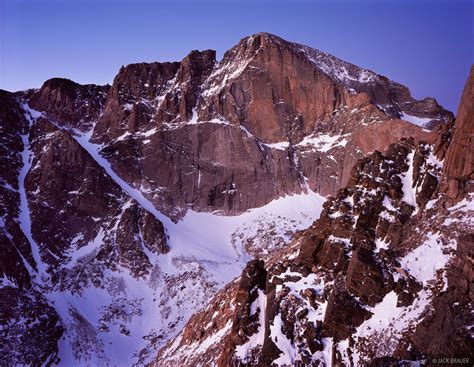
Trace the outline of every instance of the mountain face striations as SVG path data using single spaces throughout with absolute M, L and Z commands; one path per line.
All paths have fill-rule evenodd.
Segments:
M 407 87 L 323 52 L 263 32 L 241 40 L 218 61 L 214 50 L 193 51 L 180 62 L 131 64 L 120 69 L 111 86 L 83 85 L 59 77 L 46 81 L 40 89 L 13 93 L 0 90 L 0 243 L 2 276 L 0 280 L 0 359 L 7 365 L 60 365 L 67 366 L 152 365 L 156 366 L 395 365 L 400 361 L 425 362 L 437 357 L 469 357 L 472 350 L 473 210 L 473 70 L 466 85 L 456 119 L 432 98 L 414 100 Z

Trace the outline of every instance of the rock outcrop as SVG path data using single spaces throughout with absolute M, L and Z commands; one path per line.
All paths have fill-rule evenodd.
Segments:
M 464 193 L 472 191 L 472 187 L 474 167 L 474 106 L 472 101 L 474 100 L 474 66 L 472 66 L 469 77 L 464 89 L 459 107 L 455 126 L 453 131 L 450 145 L 446 153 L 445 170 L 445 183 L 448 196 L 454 199 L 462 197 Z
M 0 231 L 1 269 L 4 277 L 21 287 L 30 285 L 30 276 L 26 267 L 35 267 L 34 261 L 28 241 L 21 229 L 18 220 L 20 212 L 20 198 L 18 177 L 23 165 L 22 154 L 24 147 L 24 141 L 21 137 L 27 132 L 28 124 L 22 112 L 21 106 L 17 102 L 13 94 L 6 92 L 0 92 L 0 120 L 5 123 L 0 124 L 0 181 Z
M 60 267 L 69 263 L 71 257 L 84 246 L 100 238 L 98 257 L 114 268 L 119 264 L 131 270 L 133 275 L 142 276 L 151 270 L 151 264 L 143 249 L 159 254 L 168 252 L 163 225 L 149 213 L 128 197 L 123 191 L 106 173 L 89 154 L 69 133 L 56 127 L 46 119 L 40 117 L 30 131 L 31 167 L 25 179 L 30 213 L 32 220 L 31 225 L 32 235 L 39 247 L 48 250 L 40 253 L 42 261 L 52 268 L 50 272 L 57 273 Z M 54 217 L 54 221 L 49 220 Z
M 45 82 L 41 88 L 33 93 L 28 100 L 29 105 L 35 109 L 44 112 L 51 119 L 65 126 L 77 129 L 82 132 L 90 130 L 101 113 L 107 94 L 109 90 L 109 86 L 87 85 L 81 85 L 70 80 L 61 78 L 54 78 Z

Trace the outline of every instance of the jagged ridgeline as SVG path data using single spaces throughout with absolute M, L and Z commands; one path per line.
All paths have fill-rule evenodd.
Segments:
M 66 79 L 50 79 L 40 89 L 13 93 L 0 90 L 0 165 L 1 337 L 0 359 L 8 365 L 145 365 L 168 366 L 223 365 L 295 365 L 388 363 L 398 360 L 420 360 L 439 355 L 465 355 L 471 346 L 469 296 L 472 272 L 472 79 L 466 87 L 456 120 L 432 98 L 414 100 L 405 86 L 328 54 L 263 33 L 242 39 L 218 61 L 214 51 L 193 51 L 180 62 L 132 64 L 121 68 L 111 86 L 81 85 Z

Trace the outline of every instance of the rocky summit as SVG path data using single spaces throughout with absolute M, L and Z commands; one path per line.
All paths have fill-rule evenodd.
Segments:
M 41 88 L 18 92 L 0 91 L 0 364 L 41 366 L 375 366 L 428 365 L 438 358 L 474 359 L 472 294 L 474 245 L 473 103 L 474 68 L 468 79 L 456 117 L 431 98 L 414 100 L 407 87 L 321 51 L 260 32 L 242 40 L 217 61 L 215 50 L 191 51 L 181 62 L 141 63 L 121 67 L 111 86 L 83 85 L 59 77 L 46 81 Z

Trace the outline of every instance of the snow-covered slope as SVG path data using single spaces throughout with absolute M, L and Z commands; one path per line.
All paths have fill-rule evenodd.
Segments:
M 157 349 L 179 331 L 191 315 L 206 304 L 217 291 L 238 275 L 251 257 L 245 247 L 244 242 L 251 239 L 252 256 L 265 255 L 289 242 L 296 231 L 306 228 L 321 212 L 324 198 L 308 189 L 306 193 L 279 198 L 260 208 L 256 208 L 237 216 L 224 216 L 213 213 L 201 213 L 189 210 L 181 220 L 175 223 L 159 212 L 143 194 L 119 177 L 99 152 L 100 146 L 89 142 L 90 133 L 82 134 L 74 130 L 70 130 L 75 140 L 88 152 L 90 156 L 122 190 L 127 199 L 123 199 L 120 217 L 135 202 L 162 222 L 165 228 L 169 253 L 159 255 L 142 247 L 153 268 L 149 273 L 138 277 L 132 275 L 129 269 L 119 264 L 109 268 L 96 259 L 105 244 L 106 232 L 100 230 L 90 242 L 81 241 L 81 247 L 71 253 L 68 262 L 59 266 L 60 281 L 56 283 L 44 278 L 41 284 L 43 294 L 58 313 L 65 331 L 59 343 L 60 365 L 69 366 L 130 365 L 138 362 L 143 363 L 147 356 L 139 353 L 151 343 Z M 274 222 L 286 230 L 280 234 L 279 242 L 270 247 L 263 236 L 262 227 Z M 42 275 L 48 266 L 39 257 L 45 257 L 45 252 L 34 245 L 34 252 Z M 26 233 L 31 233 L 28 210 L 23 208 L 22 220 Z M 30 170 L 28 148 L 26 143 L 25 167 L 21 176 L 23 180 Z M 116 232 L 119 222 L 114 219 L 108 219 Z M 28 108 L 27 113 L 39 118 L 41 114 Z M 83 239 L 81 234 L 72 239 L 72 244 Z M 23 194 L 25 203 L 21 206 L 27 208 L 26 195 Z M 20 184 L 20 192 L 25 191 Z
M 237 233 L 252 237 L 255 248 L 259 246 L 259 234 L 254 231 L 277 215 L 282 226 L 295 220 L 297 224 L 291 229 L 301 230 L 319 215 L 323 199 L 316 194 L 310 193 L 278 199 L 266 206 L 235 217 L 226 217 L 208 213 L 188 212 L 182 220 L 166 227 L 170 252 L 164 255 L 154 256 L 147 254 L 153 265 L 150 275 L 140 279 L 132 278 L 126 269 L 104 272 L 101 276 L 102 288 L 88 287 L 74 294 L 67 290 L 43 294 L 53 301 L 65 324 L 66 332 L 60 346 L 61 365 L 121 365 L 125 360 L 127 364 L 137 362 L 137 353 L 152 340 L 154 348 L 159 348 L 182 327 L 192 314 L 205 305 L 216 292 L 240 273 L 249 257 L 239 241 L 233 240 L 233 234 L 241 227 L 247 228 Z M 87 271 L 87 260 L 98 250 L 94 249 L 76 260 L 77 266 Z M 69 315 L 72 305 L 78 314 Z M 288 231 L 285 235 L 287 242 L 292 236 Z

